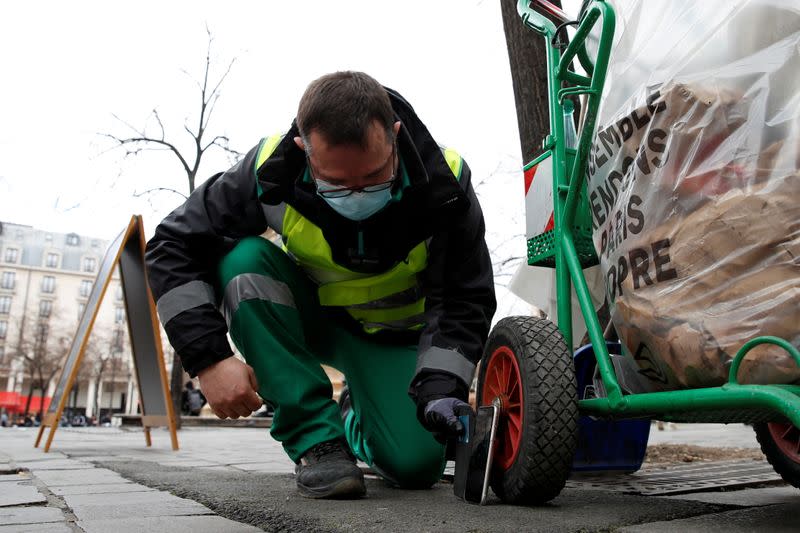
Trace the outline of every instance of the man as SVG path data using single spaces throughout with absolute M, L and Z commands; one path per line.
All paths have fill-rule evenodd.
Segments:
M 214 413 L 221 418 L 247 416 L 262 405 L 261 398 L 275 408 L 271 432 L 295 463 L 299 493 L 315 498 L 358 497 L 365 493 L 364 480 L 352 454 L 369 464 L 394 486 L 427 489 L 439 479 L 445 463 L 443 442 L 462 431 L 453 409 L 463 404 L 496 306 L 490 258 L 484 239 L 483 215 L 472 187 L 470 169 L 454 150 L 440 148 L 408 103 L 400 95 L 360 72 L 337 72 L 311 82 L 301 99 L 296 119 L 287 133 L 266 138 L 234 167 L 209 179 L 159 225 L 147 248 L 147 265 L 161 320 L 188 373 L 196 375 Z M 349 397 L 341 410 L 331 398 L 331 385 L 320 363 L 335 367 L 346 375 Z M 269 227 L 281 235 L 283 250 L 260 236 Z M 233 357 L 225 335 L 227 328 L 247 364 Z
M 195 389 L 192 381 L 188 381 L 185 385 L 185 388 L 182 395 L 182 413 L 189 416 L 199 416 L 203 406 L 208 402 L 200 390 Z

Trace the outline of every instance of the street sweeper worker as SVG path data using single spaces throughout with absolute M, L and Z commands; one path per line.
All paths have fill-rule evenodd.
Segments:
M 275 409 L 271 432 L 296 464 L 297 488 L 303 496 L 321 498 L 359 497 L 366 493 L 363 475 L 355 459 L 361 459 L 390 483 L 403 488 L 428 488 L 440 478 L 445 464 L 445 441 L 462 431 L 453 409 L 465 402 L 496 306 L 490 257 L 484 238 L 484 222 L 467 164 L 455 150 L 439 146 L 405 98 L 361 72 L 335 72 L 313 81 L 302 95 L 295 120 L 287 132 L 265 138 L 229 170 L 212 176 L 159 224 L 145 252 L 149 278 L 163 326 L 187 373 L 198 378 L 212 411 L 222 419 L 248 416 L 266 402 Z M 338 405 L 332 398 L 332 386 L 320 364 L 338 368 L 347 378 L 347 398 Z M 261 236 L 270 228 L 280 236 L 277 244 Z M 246 362 L 233 357 L 227 332 Z

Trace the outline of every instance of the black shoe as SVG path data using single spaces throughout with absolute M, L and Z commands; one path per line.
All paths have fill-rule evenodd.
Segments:
M 297 487 L 301 495 L 311 498 L 358 498 L 366 494 L 366 489 L 363 474 L 346 445 L 338 440 L 331 440 L 316 445 L 306 452 L 296 466 Z

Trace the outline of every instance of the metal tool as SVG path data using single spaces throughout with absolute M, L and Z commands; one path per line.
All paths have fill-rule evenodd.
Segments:
M 476 415 L 471 408 L 464 408 L 456 413 L 464 426 L 464 433 L 459 438 L 456 444 L 454 488 L 454 494 L 465 501 L 482 505 L 486 503 L 490 481 L 493 458 L 496 448 L 497 431 L 500 417 L 500 400 L 496 398 L 492 405 L 479 407 Z

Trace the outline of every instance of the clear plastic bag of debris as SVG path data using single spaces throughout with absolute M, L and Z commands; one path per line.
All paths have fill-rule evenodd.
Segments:
M 764 0 L 717 2 L 662 0 L 614 1 L 618 25 L 589 167 L 588 190 L 595 228 L 594 236 L 614 320 L 627 356 L 632 357 L 656 390 L 713 386 L 725 383 L 732 358 L 747 340 L 764 335 L 778 336 L 800 348 L 800 5 L 795 1 Z M 747 356 L 738 374 L 741 383 L 791 383 L 800 381 L 800 370 L 788 353 L 774 345 L 759 345 Z

